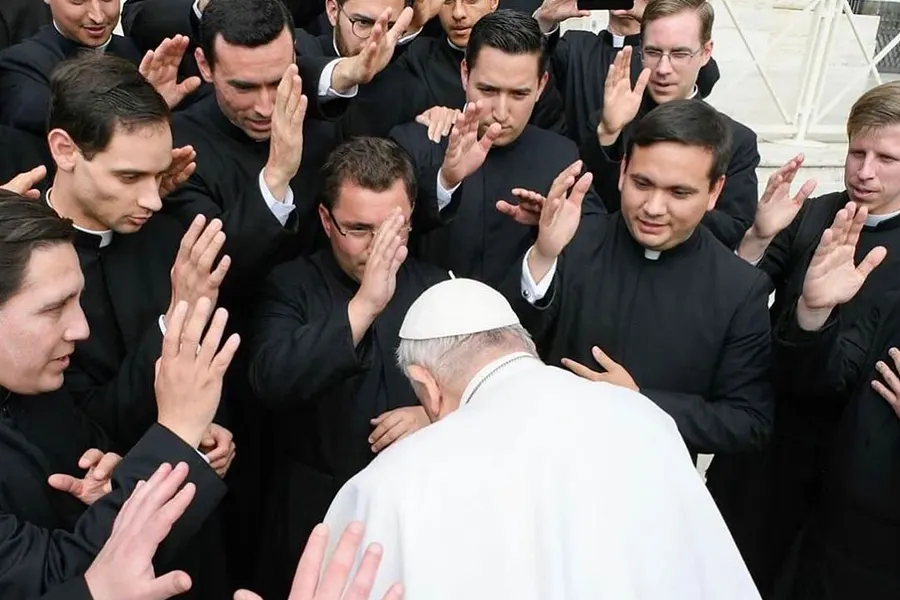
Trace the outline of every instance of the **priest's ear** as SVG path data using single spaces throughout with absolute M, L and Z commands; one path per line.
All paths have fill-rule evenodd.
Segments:
M 339 16 L 339 11 L 338 0 L 326 0 L 325 7 L 325 11 L 328 19 L 332 27 L 335 27 Z
M 80 151 L 77 145 L 72 139 L 68 133 L 62 129 L 57 128 L 50 131 L 47 138 L 50 151 L 58 171 L 71 172 L 76 166 Z
M 711 58 L 712 53 L 713 49 L 713 41 L 709 39 L 702 47 L 700 66 L 701 68 L 705 66 Z
M 722 191 L 726 180 L 726 175 L 723 175 L 710 183 L 709 194 L 709 199 L 707 208 L 707 212 L 711 211 L 714 209 Z
M 442 395 L 437 382 L 429 371 L 419 365 L 413 364 L 406 367 L 406 374 L 410 381 L 416 395 L 423 407 L 431 422 L 435 422 L 441 417 L 442 407 Z
M 212 70 L 201 47 L 195 49 L 195 58 L 198 68 L 203 79 L 207 83 L 212 83 L 213 81 Z

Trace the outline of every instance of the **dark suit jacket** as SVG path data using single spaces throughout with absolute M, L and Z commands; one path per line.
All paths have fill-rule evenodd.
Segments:
M 0 53 L 0 123 L 10 125 L 41 137 L 45 136 L 50 97 L 50 76 L 57 65 L 67 59 L 75 57 L 82 48 L 79 44 L 62 36 L 51 24 L 44 27 L 34 36 L 23 42 Z M 142 55 L 135 44 L 127 38 L 114 35 L 106 51 L 136 64 L 140 63 Z
M 0 50 L 16 44 L 33 35 L 44 25 L 50 24 L 51 18 L 49 7 L 41 0 L 4 0 L 0 5 Z
M 25 397 L 0 391 L 0 503 L 0 596 L 5 600 L 32 600 L 60 585 L 82 576 L 106 541 L 119 510 L 140 480 L 147 480 L 162 462 L 186 462 L 190 468 L 189 480 L 197 486 L 196 495 L 183 517 L 177 522 L 156 556 L 156 567 L 167 570 L 173 553 L 191 539 L 224 495 L 225 485 L 199 454 L 171 432 L 160 425 L 153 425 L 113 472 L 113 490 L 88 508 L 68 494 L 53 490 L 47 483 L 48 475 L 58 472 L 76 474 L 79 456 L 90 447 L 106 448 L 105 435 L 79 410 L 64 391 Z M 64 589 L 86 591 L 86 587 L 77 582 L 67 584 Z M 56 597 L 79 598 L 59 591 Z

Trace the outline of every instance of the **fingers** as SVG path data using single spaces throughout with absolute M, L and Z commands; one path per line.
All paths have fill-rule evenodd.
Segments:
M 184 328 L 181 340 L 182 346 L 189 357 L 197 357 L 204 329 L 209 321 L 213 309 L 211 299 L 204 297 L 200 297 L 196 302 Z
M 890 404 L 900 416 L 900 400 L 894 392 L 886 387 L 884 384 L 876 380 L 871 380 L 871 387 Z
M 53 474 L 48 479 L 49 486 L 56 490 L 76 496 L 80 495 L 83 488 L 83 481 L 67 474 Z
M 856 268 L 858 274 L 864 279 L 868 277 L 874 269 L 880 265 L 884 260 L 887 254 L 887 249 L 883 246 L 878 246 L 870 251 Z
M 817 186 L 817 181 L 812 179 L 805 181 L 793 199 L 793 202 L 801 206 L 810 196 Z
M 591 185 L 593 176 L 591 172 L 587 172 L 580 177 L 575 183 L 571 189 L 568 196 L 567 201 L 573 208 L 577 208 L 579 213 L 585 196 L 589 190 Z
M 174 471 L 171 465 L 167 463 L 162 463 L 148 480 L 139 482 L 129 498 L 123 506 L 115 520 L 114 527 L 127 527 L 132 522 L 145 523 L 148 515 L 159 508 L 149 503 L 151 495 Z
M 575 182 L 582 169 L 583 164 L 581 160 L 577 160 L 564 170 L 554 179 L 547 197 L 549 199 L 557 199 L 566 196 L 567 192 Z
M 406 435 L 412 431 L 414 427 L 414 423 L 407 419 L 402 419 L 385 431 L 381 436 L 377 438 L 371 449 L 374 453 L 378 453 Z
M 485 132 L 478 144 L 481 146 L 481 150 L 485 153 L 489 151 L 493 144 L 502 132 L 502 126 L 498 123 L 492 123 Z
M 222 308 L 218 308 L 213 315 L 212 322 L 202 341 L 197 359 L 204 365 L 211 365 L 223 339 L 228 320 L 228 313 L 226 309 Z M 218 438 L 215 442 L 219 442 Z
M 185 325 L 188 309 L 188 304 L 184 301 L 179 301 L 174 310 L 170 319 L 166 324 L 166 332 L 163 339 L 160 361 L 173 360 L 180 354 L 182 333 Z
M 226 341 L 212 362 L 212 369 L 219 377 L 223 377 L 234 357 L 241 343 L 241 337 L 237 334 L 232 334 Z
M 317 592 L 322 598 L 338 598 L 343 590 L 355 561 L 356 555 L 364 534 L 364 526 L 360 523 L 354 522 L 349 524 L 343 533 L 324 573 Z
M 403 412 L 399 410 L 395 410 L 384 414 L 380 417 L 378 421 L 374 420 L 372 422 L 375 428 L 368 438 L 369 443 L 372 444 L 376 443 L 384 434 L 396 425 L 400 423 L 404 420 Z
M 562 365 L 577 375 L 583 378 L 594 381 L 600 376 L 600 374 L 577 362 L 571 359 L 563 358 L 561 362 Z
M 642 96 L 644 93 L 649 82 L 652 71 L 646 68 L 641 71 L 633 89 L 633 93 L 638 96 Z
M 100 449 L 93 448 L 86 451 L 81 457 L 78 462 L 78 468 L 86 470 L 96 465 L 104 458 L 104 454 Z
M 170 598 L 184 593 L 190 590 L 192 585 L 192 581 L 189 575 L 183 571 L 173 571 L 156 578 L 149 582 L 141 585 L 147 598 Z
M 289 598 L 307 599 L 315 596 L 329 538 L 329 530 L 327 525 L 320 523 L 314 529 L 307 542 L 296 569 Z
M 242 589 L 243 590 L 237 590 L 233 596 L 233 600 L 263 600 L 260 596 L 251 591 Z M 305 598 L 308 596 L 298 596 L 301 598 Z
M 900 391 L 900 380 L 894 370 L 884 361 L 877 361 L 876 365 L 876 369 L 884 381 L 883 386 L 887 394 L 881 393 L 881 395 L 893 405 L 897 400 L 897 396 Z M 896 349 L 892 348 L 893 352 L 896 353 Z M 880 382 L 874 381 L 873 385 Z
M 19 174 L 6 184 L 2 186 L 3 188 L 16 193 L 30 197 L 35 197 L 33 188 L 44 179 L 47 173 L 47 168 L 41 165 L 26 172 Z
M 402 585 L 398 583 L 396 583 L 389 588 L 382 600 L 402 600 L 404 592 L 404 589 Z
M 855 213 L 851 213 L 851 218 L 846 229 L 845 243 L 856 247 L 863 228 L 865 226 L 868 210 L 866 207 L 858 207 Z
M 592 349 L 592 355 L 597 363 L 605 370 L 608 372 L 619 365 L 613 360 L 597 346 L 593 346 Z
M 407 6 L 402 10 L 395 23 L 388 33 L 389 43 L 395 47 L 401 37 L 402 37 L 409 27 L 414 16 L 414 10 L 410 7 Z
M 103 455 L 100 460 L 89 474 L 90 477 L 98 481 L 104 481 L 109 479 L 116 467 L 120 464 L 122 457 L 115 453 L 108 453 Z
M 204 215 L 198 214 L 194 219 L 187 231 L 182 238 L 179 248 L 175 263 L 176 265 L 185 263 L 190 259 L 191 253 L 196 243 L 200 236 L 204 231 L 206 223 L 206 219 Z
M 211 269 L 215 257 L 221 249 L 225 241 L 225 235 L 222 231 L 222 221 L 218 219 L 212 219 L 206 227 L 191 250 L 190 257 L 191 262 L 197 265 L 204 273 L 208 273 Z
M 382 559 L 383 554 L 383 550 L 380 544 L 374 543 L 368 546 L 365 551 L 359 567 L 342 600 L 367 600 L 374 585 L 378 569 Z

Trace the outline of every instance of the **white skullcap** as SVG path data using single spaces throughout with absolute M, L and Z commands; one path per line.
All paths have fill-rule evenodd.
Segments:
M 456 278 L 441 282 L 424 291 L 409 308 L 399 332 L 399 338 L 410 340 L 424 340 L 472 334 L 520 324 L 519 320 L 509 303 L 504 296 L 484 283 L 469 279 Z

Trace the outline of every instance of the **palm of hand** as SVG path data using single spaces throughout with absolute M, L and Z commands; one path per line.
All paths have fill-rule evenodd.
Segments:
M 638 111 L 642 99 L 642 95 L 635 93 L 628 78 L 623 78 L 614 85 L 611 95 L 608 95 L 605 104 L 603 119 L 611 130 L 618 131 L 634 118 Z
M 820 263 L 810 267 L 803 288 L 803 294 L 804 300 L 809 307 L 814 309 L 832 307 L 846 302 L 853 298 L 864 283 L 865 279 L 856 268 L 854 262 L 855 247 L 851 245 L 842 245 L 835 249 Z
M 788 196 L 786 189 L 778 189 L 771 198 L 758 204 L 756 224 L 761 224 L 764 230 L 759 233 L 764 236 L 773 235 L 782 230 L 790 224 L 796 216 L 799 210 L 800 205 L 792 201 Z

